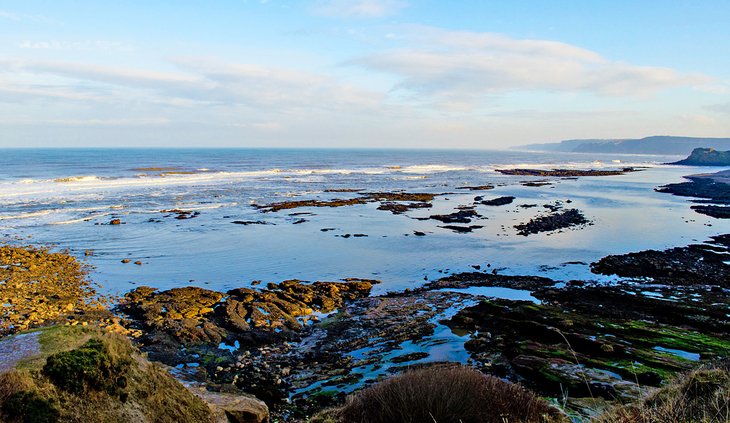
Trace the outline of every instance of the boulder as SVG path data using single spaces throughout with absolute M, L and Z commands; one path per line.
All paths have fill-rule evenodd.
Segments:
M 217 392 L 201 391 L 196 394 L 209 405 L 213 414 L 213 421 L 216 423 L 264 423 L 269 421 L 269 411 L 267 405 L 262 401 L 252 396 L 241 394 L 237 394 Z

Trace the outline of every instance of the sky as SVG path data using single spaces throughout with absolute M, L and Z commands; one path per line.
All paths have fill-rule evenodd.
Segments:
M 522 144 L 580 138 L 635 138 L 652 135 L 730 137 L 730 1 L 634 0 L 593 1 L 577 0 L 254 0 L 144 1 L 0 0 L 0 147 L 266 147 L 453 148 L 500 149 Z

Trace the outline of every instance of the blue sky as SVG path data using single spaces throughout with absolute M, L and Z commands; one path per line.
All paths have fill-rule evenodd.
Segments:
M 575 138 L 620 138 L 653 135 L 730 136 L 730 1 L 517 1 L 355 0 L 119 1 L 0 1 L 0 146 L 141 146 L 502 148 L 520 144 Z

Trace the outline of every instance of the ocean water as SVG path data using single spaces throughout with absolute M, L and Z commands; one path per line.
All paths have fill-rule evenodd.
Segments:
M 161 288 L 194 285 L 220 290 L 250 285 L 255 279 L 270 282 L 294 278 L 305 280 L 338 280 L 349 277 L 380 279 L 376 292 L 411 288 L 450 273 L 473 270 L 476 265 L 506 274 L 539 274 L 560 280 L 581 279 L 610 280 L 590 273 L 588 263 L 609 254 L 703 242 L 708 236 L 729 232 L 730 223 L 691 212 L 688 199 L 654 192 L 655 186 L 682 181 L 682 176 L 708 170 L 661 164 L 677 157 L 492 151 L 399 150 L 129 149 L 26 150 L 0 149 L 0 233 L 6 243 L 45 244 L 68 250 L 93 266 L 92 276 L 107 293 L 122 293 L 141 284 Z M 417 209 L 398 216 L 377 209 L 377 203 L 337 208 L 303 208 L 264 214 L 252 205 L 285 200 L 351 198 L 357 193 L 326 191 L 334 189 L 351 189 L 440 193 L 430 209 Z M 547 211 L 541 206 L 558 201 L 582 211 L 593 224 L 585 227 L 523 237 L 513 227 Z M 524 187 L 520 182 L 545 179 L 500 175 L 495 168 L 546 168 L 613 169 L 627 166 L 646 166 L 644 171 L 617 176 L 551 180 L 552 184 L 539 187 Z M 470 223 L 484 227 L 468 234 L 453 233 L 436 220 L 418 220 L 432 214 L 453 212 L 459 205 L 469 205 L 478 194 L 486 199 L 507 195 L 516 196 L 515 203 L 499 207 L 477 206 L 484 218 Z M 181 209 L 200 212 L 194 219 L 179 220 L 162 210 Z M 467 191 L 460 186 L 495 184 L 491 191 Z M 266 221 L 266 225 L 236 225 L 235 220 Z M 106 225 L 112 218 L 122 219 L 123 225 Z M 344 234 L 363 234 L 368 236 L 343 238 Z M 414 236 L 414 231 L 424 232 L 427 236 Z

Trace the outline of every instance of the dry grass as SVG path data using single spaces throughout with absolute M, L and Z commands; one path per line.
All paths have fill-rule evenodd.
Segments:
M 518 422 L 563 422 L 567 420 L 561 413 L 535 394 L 516 384 L 506 382 L 468 367 L 451 365 L 440 365 L 407 372 L 384 381 L 366 389 L 351 397 L 343 407 L 325 412 L 316 417 L 313 422 L 378 423 L 495 423 Z
M 654 392 L 638 403 L 620 406 L 610 410 L 593 420 L 593 423 L 659 423 L 672 422 L 723 423 L 730 422 L 730 360 L 725 360 L 717 363 L 705 365 L 695 370 L 678 376 L 666 386 Z
M 54 336 L 61 340 L 68 340 L 71 345 L 64 349 L 51 353 L 42 369 L 33 366 L 0 374 L 0 421 L 9 423 L 24 422 L 44 423 L 49 422 L 98 422 L 102 423 L 123 422 L 211 422 L 211 411 L 205 403 L 178 382 L 161 366 L 149 362 L 139 355 L 127 339 L 119 335 L 91 329 L 82 332 L 68 326 L 55 329 Z M 110 371 L 96 372 L 86 372 L 84 366 L 99 365 Z M 71 341 L 77 334 L 83 342 Z M 57 341 L 48 345 L 60 345 Z

